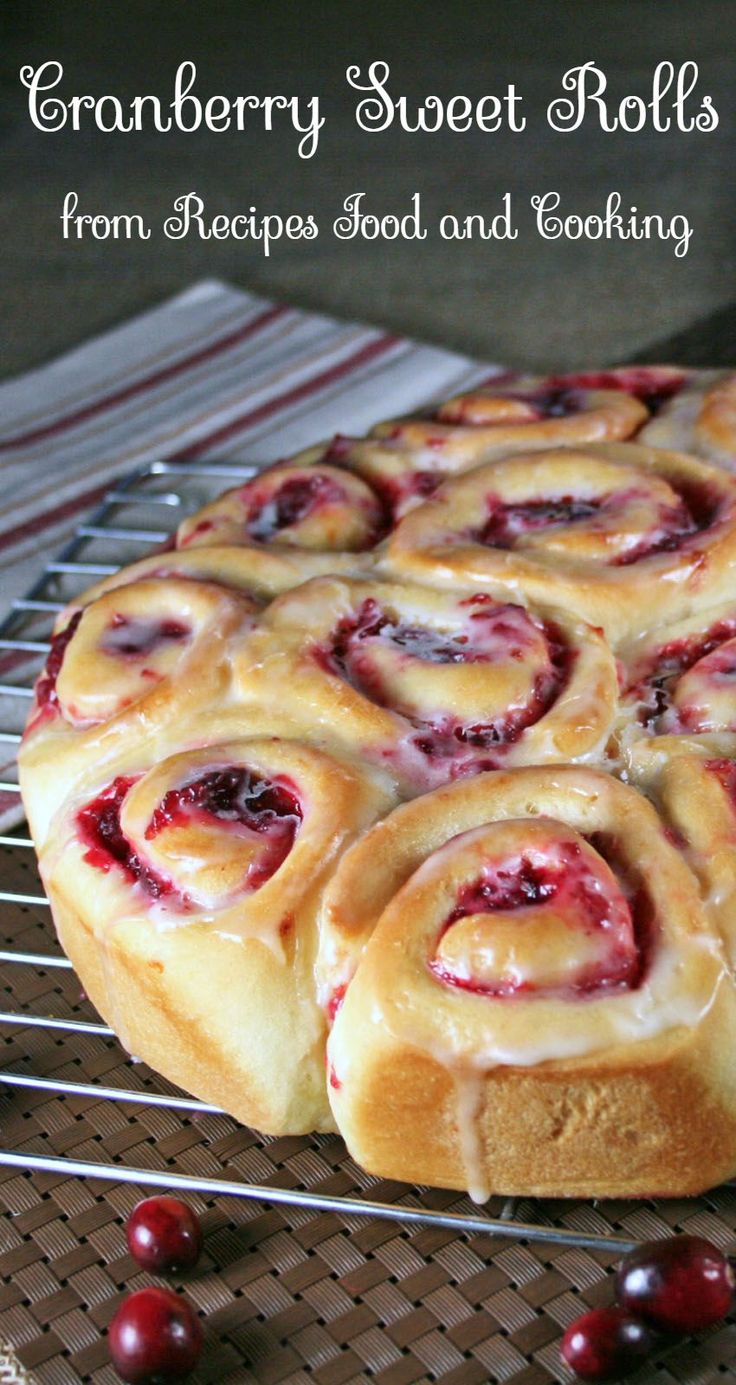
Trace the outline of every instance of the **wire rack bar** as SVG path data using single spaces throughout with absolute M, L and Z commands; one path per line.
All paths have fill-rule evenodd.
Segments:
M 102 1024 L 72 1019 L 36 1015 L 30 1012 L 20 1012 L 0 1011 L 0 1024 L 5 1024 L 21 1027 L 34 1027 L 110 1037 L 115 1037 L 113 1030 Z
M 57 613 L 63 610 L 65 603 L 46 600 L 23 598 L 16 598 L 13 603 L 13 610 L 19 612 L 42 612 Z
M 169 531 L 159 531 L 118 527 L 110 527 L 88 525 L 79 527 L 78 533 L 80 537 L 94 539 L 107 539 L 132 542 L 161 543 L 169 539 Z
M 274 1204 L 303 1207 L 315 1211 L 326 1211 L 390 1221 L 440 1227 L 467 1234 L 494 1235 L 508 1239 L 521 1239 L 531 1242 L 609 1251 L 623 1255 L 639 1243 L 621 1236 L 588 1235 L 551 1226 L 481 1216 L 468 1216 L 405 1205 L 396 1205 L 341 1195 L 330 1196 L 298 1189 L 286 1189 L 262 1185 L 252 1185 L 220 1178 L 203 1178 L 169 1172 L 38 1155 L 34 1153 L 22 1154 L 0 1151 L 0 1165 L 68 1176 L 72 1174 L 146 1186 L 199 1192 L 210 1196 L 221 1195 Z
M 195 1099 L 145 1091 L 102 1086 L 95 1083 L 84 1083 L 37 1077 L 33 1075 L 4 1072 L 0 1073 L 0 1085 L 20 1087 L 53 1092 L 62 1095 L 79 1095 L 100 1099 L 134 1103 L 196 1113 L 223 1114 L 221 1108 Z
M 145 505 L 180 507 L 183 502 L 181 497 L 175 492 L 166 492 L 164 493 L 153 493 L 145 496 Z M 114 490 L 107 493 L 105 500 L 108 505 L 131 505 L 131 496 L 125 491 Z
M 248 479 L 258 474 L 259 467 L 247 464 L 210 463 L 200 465 L 167 461 L 159 461 L 151 464 L 151 474 L 220 479 L 234 478 L 239 479 L 243 478 Z
M 58 560 L 49 564 L 47 568 L 48 573 L 77 575 L 84 576 L 105 576 L 112 575 L 119 570 L 119 565 L 111 564 L 74 562 Z
M 48 899 L 44 896 L 5 891 L 0 891 L 0 902 L 4 902 L 20 904 L 37 905 L 48 907 L 49 903 Z
M 66 957 L 49 954 L 4 950 L 0 950 L 0 963 L 19 964 L 29 965 L 45 969 L 49 968 L 72 969 L 72 964 Z
M 43 642 L 21 640 L 10 638 L 0 638 L 0 649 L 14 650 L 20 652 L 29 652 L 48 653 L 50 646 L 49 641 Z

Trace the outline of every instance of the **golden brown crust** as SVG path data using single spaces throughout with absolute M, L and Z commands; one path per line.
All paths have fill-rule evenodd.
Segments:
M 493 1070 L 484 1078 L 475 1109 L 475 1155 L 487 1179 L 477 1193 L 548 1197 L 651 1197 L 694 1196 L 733 1176 L 735 1163 L 734 1073 L 727 1047 L 734 1035 L 733 1000 L 725 988 L 698 1030 L 677 1033 L 668 1045 L 650 1044 L 634 1063 L 629 1048 L 583 1063 L 524 1069 L 506 1067 Z M 355 1160 L 376 1176 L 466 1190 L 469 1181 L 458 1119 L 458 1087 L 448 1069 L 430 1057 L 371 1032 L 359 1091 L 347 1101 L 332 1087 L 331 1094 L 340 1129 Z M 471 1085 L 470 1100 L 474 1106 L 477 1094 Z

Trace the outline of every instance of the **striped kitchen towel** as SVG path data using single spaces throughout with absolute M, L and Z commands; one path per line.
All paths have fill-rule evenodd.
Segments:
M 49 364 L 0 385 L 0 615 L 4 615 L 116 477 L 155 458 L 270 462 L 339 431 L 360 434 L 377 421 L 459 391 L 499 371 L 496 367 L 371 328 L 271 303 L 224 283 L 207 280 L 124 325 L 90 341 Z M 0 764 L 0 779 L 8 778 L 9 766 Z

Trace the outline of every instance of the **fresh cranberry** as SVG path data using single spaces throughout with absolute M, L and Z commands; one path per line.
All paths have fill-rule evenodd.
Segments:
M 202 1332 L 198 1317 L 190 1305 L 182 1296 L 167 1288 L 149 1287 L 126 1297 L 111 1321 L 109 1332 L 109 1347 L 112 1363 L 122 1380 L 132 1385 L 164 1385 L 184 1379 L 195 1367 L 202 1348 Z
M 720 1250 L 704 1238 L 684 1235 L 643 1243 L 623 1259 L 616 1276 L 617 1299 L 628 1309 L 663 1331 L 686 1333 L 698 1331 L 722 1319 L 731 1308 L 735 1281 L 731 1264 Z
M 170 1273 L 193 1268 L 199 1257 L 202 1246 L 202 1233 L 199 1219 L 186 1204 L 171 1196 L 154 1196 L 141 1201 L 136 1205 L 127 1221 L 126 1236 L 130 1253 L 141 1267 L 155 1273 Z
M 618 1380 L 638 1367 L 654 1345 L 654 1338 L 648 1327 L 624 1308 L 616 1307 L 604 1307 L 589 1311 L 578 1318 L 568 1327 L 562 1339 L 561 1352 L 563 1359 L 581 1379 L 591 1381 Z

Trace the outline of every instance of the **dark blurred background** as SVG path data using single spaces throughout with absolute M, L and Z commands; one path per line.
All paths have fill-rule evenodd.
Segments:
M 731 0 L 557 0 L 373 3 L 248 3 L 243 0 L 129 0 L 123 5 L 84 0 L 2 0 L 0 216 L 2 224 L 2 374 L 24 369 L 203 276 L 219 276 L 278 299 L 368 321 L 492 359 L 533 366 L 608 363 L 641 353 L 724 307 L 734 297 L 734 8 Z M 302 162 L 287 121 L 265 137 L 255 115 L 252 134 L 40 132 L 30 122 L 18 68 L 55 58 L 66 72 L 56 94 L 171 95 L 178 62 L 197 61 L 197 94 L 319 94 L 327 121 L 316 157 Z M 648 97 L 656 62 L 696 60 L 700 66 L 699 94 L 710 93 L 721 120 L 714 134 L 603 133 L 592 120 L 566 137 L 548 130 L 544 113 L 567 68 L 591 59 L 606 70 L 615 100 L 631 92 Z M 63 195 L 77 190 L 83 212 L 139 212 L 158 229 L 178 195 L 195 190 L 210 212 L 313 212 L 322 229 L 316 242 L 279 242 L 268 259 L 249 241 L 169 241 L 156 229 L 150 241 L 63 241 L 59 219 Z M 428 94 L 481 96 L 515 82 L 529 123 L 524 133 L 365 134 L 353 121 L 356 96 L 345 82 L 345 67 L 378 59 L 391 63 L 391 90 L 416 102 Z M 420 191 L 429 223 L 445 212 L 497 211 L 501 193 L 511 190 L 523 230 L 514 242 L 339 242 L 330 229 L 346 194 L 364 189 L 368 210 L 405 212 L 412 192 Z M 671 242 L 544 242 L 534 233 L 531 193 L 559 190 L 565 212 L 602 212 L 607 192 L 616 189 L 642 212 L 686 213 L 695 229 L 687 257 L 675 259 Z

